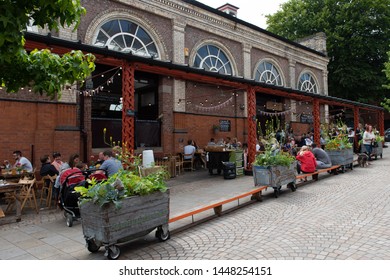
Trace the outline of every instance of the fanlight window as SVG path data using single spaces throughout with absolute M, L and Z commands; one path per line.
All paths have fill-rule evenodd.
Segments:
M 282 79 L 277 68 L 271 63 L 265 61 L 260 64 L 256 70 L 255 76 L 255 80 L 261 82 L 274 85 L 281 86 L 283 85 Z
M 221 74 L 233 74 L 231 63 L 225 53 L 219 48 L 213 45 L 206 45 L 198 49 L 195 58 L 194 63 L 194 67 L 202 68 L 208 71 L 217 72 Z
M 143 28 L 137 24 L 136 24 L 127 20 L 116 19 L 108 22 L 102 25 L 99 30 L 98 34 L 94 43 L 94 45 L 101 47 L 107 47 L 112 50 L 123 52 L 131 52 L 136 55 L 144 56 L 149 57 L 159 58 L 159 56 L 155 42 Z
M 312 76 L 312 75 L 308 73 L 305 73 L 301 75 L 298 83 L 298 89 L 302 91 L 313 93 L 317 93 L 318 92 L 318 88 L 316 82 Z

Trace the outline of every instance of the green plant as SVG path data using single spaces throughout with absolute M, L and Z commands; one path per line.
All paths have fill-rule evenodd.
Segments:
M 263 144 L 265 149 L 264 153 L 259 153 L 261 154 L 256 155 L 253 165 L 260 166 L 275 166 L 279 165 L 284 166 L 289 166 L 295 161 L 295 157 L 290 154 L 291 153 L 281 151 L 280 145 L 276 139 L 275 129 L 278 130 L 280 129 L 280 122 L 276 117 L 276 127 L 273 119 L 266 121 L 265 128 L 265 133 L 264 137 L 261 141 Z M 262 125 L 258 124 L 258 130 L 261 131 L 261 126 Z
M 290 154 L 291 153 L 281 151 L 275 152 L 274 152 L 270 150 L 266 150 L 265 152 L 257 155 L 253 164 L 253 165 L 260 166 L 289 166 L 295 161 L 295 157 Z
M 347 126 L 340 120 L 338 120 L 335 126 L 339 131 L 339 134 L 335 136 L 330 136 L 327 140 L 325 147 L 326 150 L 339 150 L 348 149 L 352 148 L 353 145 L 349 140 L 348 136 L 346 132 L 347 130 Z
M 219 130 L 220 129 L 220 125 L 214 124 L 212 127 L 213 130 Z
M 101 207 L 112 202 L 118 210 L 122 204 L 120 201 L 128 197 L 140 195 L 141 196 L 147 195 L 158 191 L 165 192 L 167 188 L 165 180 L 167 176 L 166 171 L 163 169 L 144 177 L 140 177 L 137 172 L 122 170 L 103 181 L 97 182 L 95 179 L 89 180 L 87 186 L 81 186 L 75 187 L 75 191 L 80 194 L 80 203 L 91 202 L 97 204 Z

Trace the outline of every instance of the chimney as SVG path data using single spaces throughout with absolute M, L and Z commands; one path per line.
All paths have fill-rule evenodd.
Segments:
M 237 12 L 239 8 L 240 7 L 237 7 L 228 3 L 227 3 L 223 5 L 216 9 L 218 10 L 228 14 L 232 16 L 237 17 Z

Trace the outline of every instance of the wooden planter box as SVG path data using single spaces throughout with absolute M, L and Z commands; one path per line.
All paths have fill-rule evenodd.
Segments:
M 252 165 L 253 172 L 254 182 L 256 186 L 269 186 L 274 188 L 279 186 L 279 188 L 283 185 L 291 183 L 295 183 L 296 177 L 296 162 L 293 162 L 289 167 L 285 166 L 258 166 Z
M 353 162 L 353 150 L 351 147 L 350 149 L 336 150 L 326 150 L 331 160 L 333 166 L 334 165 L 343 165 L 341 166 L 352 164 Z
M 101 207 L 99 205 L 89 202 L 80 205 L 80 213 L 82 224 L 83 233 L 88 245 L 88 249 L 92 252 L 97 251 L 100 246 L 105 246 L 108 252 L 110 246 L 120 243 L 126 242 L 139 237 L 146 235 L 152 231 L 157 227 L 161 228 L 164 227 L 168 232 L 163 232 L 169 236 L 168 225 L 169 215 L 169 189 L 164 193 L 158 192 L 145 196 L 135 196 L 127 198 L 122 201 L 122 207 L 118 209 L 111 203 Z

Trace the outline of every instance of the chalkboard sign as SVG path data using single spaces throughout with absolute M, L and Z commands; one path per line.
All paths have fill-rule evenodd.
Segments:
M 230 132 L 231 130 L 231 124 L 230 120 L 219 120 L 220 130 L 222 132 Z
M 313 123 L 313 115 L 311 114 L 302 114 L 301 113 L 300 118 L 301 123 Z

